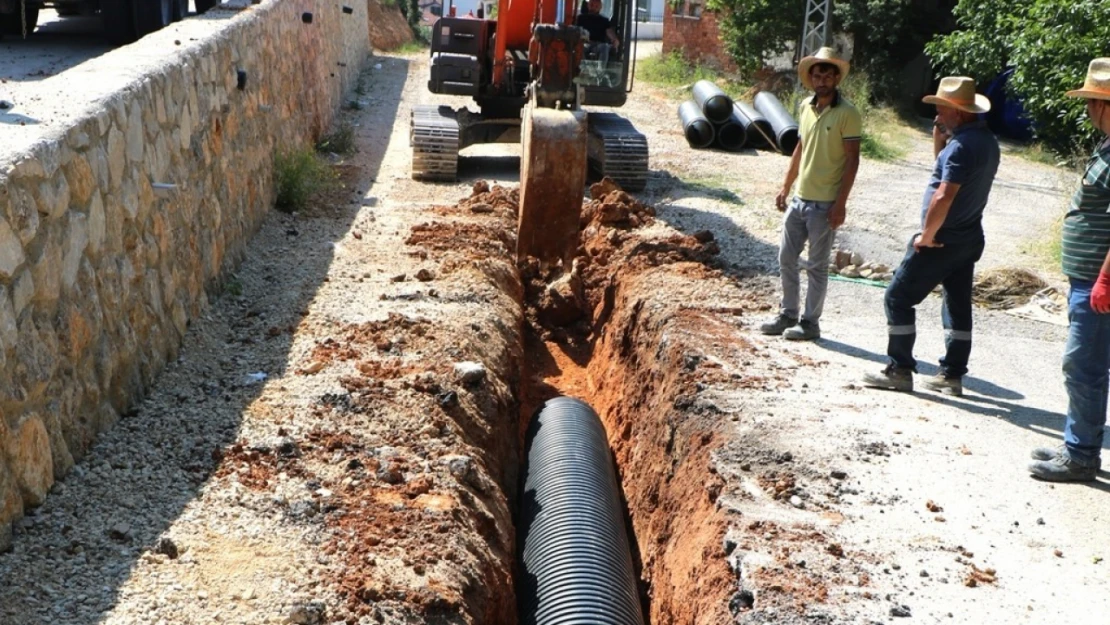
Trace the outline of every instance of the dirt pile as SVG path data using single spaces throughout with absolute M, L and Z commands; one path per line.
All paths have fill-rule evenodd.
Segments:
M 634 230 L 654 224 L 655 211 L 626 192 L 610 179 L 606 178 L 590 187 L 591 200 L 582 205 L 580 222 L 580 240 L 576 255 L 569 269 L 561 266 L 543 267 L 536 259 L 526 258 L 518 264 L 525 287 L 526 317 L 531 329 L 544 340 L 552 340 L 573 345 L 583 345 L 597 335 L 611 313 L 613 292 L 620 275 L 650 267 L 686 261 L 712 266 L 719 249 L 711 232 L 704 231 L 694 236 L 675 235 L 659 240 L 649 240 L 634 234 Z
M 397 5 L 383 6 L 380 0 L 368 0 L 369 41 L 373 47 L 380 50 L 391 50 L 413 41 L 413 33 Z

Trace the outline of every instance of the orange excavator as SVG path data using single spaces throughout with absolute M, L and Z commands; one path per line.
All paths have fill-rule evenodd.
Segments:
M 414 107 L 411 120 L 412 176 L 416 179 L 455 181 L 460 150 L 473 144 L 521 142 L 521 203 L 517 253 L 553 262 L 569 262 L 577 239 L 578 217 L 588 170 L 609 177 L 628 190 L 643 190 L 648 172 L 648 141 L 627 120 L 612 112 L 587 111 L 584 106 L 617 107 L 624 105 L 632 83 L 634 0 L 593 0 L 592 7 L 574 0 L 499 0 L 489 19 L 445 15 L 438 19 L 431 30 L 430 92 L 473 97 L 480 111 L 436 105 Z

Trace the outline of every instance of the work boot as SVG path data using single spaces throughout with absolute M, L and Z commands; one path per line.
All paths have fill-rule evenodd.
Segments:
M 956 396 L 963 396 L 962 377 L 949 377 L 942 373 L 937 373 L 936 375 L 924 379 L 923 386 L 929 390 L 940 393 L 947 393 Z
M 1065 444 L 1061 444 L 1055 447 L 1038 447 L 1033 450 L 1030 455 L 1033 460 L 1042 461 L 1051 461 L 1059 457 L 1067 454 L 1067 449 Z M 1097 459 L 1094 465 L 1096 469 L 1101 469 L 1101 459 Z
M 761 325 L 759 329 L 762 334 L 778 336 L 783 334 L 785 330 L 798 324 L 798 319 L 784 314 L 779 314 L 776 318 Z
M 900 368 L 893 364 L 888 364 L 881 372 L 875 373 L 866 373 L 862 381 L 865 386 L 869 387 L 906 392 L 913 392 L 913 375 L 912 370 Z
M 1087 465 L 1072 459 L 1066 450 L 1050 460 L 1035 461 L 1028 465 L 1028 469 L 1032 476 L 1046 481 L 1059 482 L 1079 482 L 1094 481 L 1099 470 L 1098 463 Z
M 818 322 L 802 319 L 798 325 L 788 329 L 783 332 L 783 338 L 790 340 L 815 340 L 820 338 L 820 330 Z

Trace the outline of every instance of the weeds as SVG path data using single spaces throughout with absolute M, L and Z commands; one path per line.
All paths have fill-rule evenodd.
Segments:
M 322 137 L 316 145 L 316 152 L 337 154 L 345 156 L 349 156 L 355 152 L 355 140 L 353 127 L 348 123 L 339 123 L 337 128 L 330 133 Z
M 303 209 L 314 195 L 330 187 L 335 181 L 336 177 L 331 166 L 312 149 L 301 149 L 275 155 L 274 161 L 274 182 L 276 190 L 276 208 L 284 212 L 291 212 Z
M 727 181 L 719 178 L 708 178 L 682 179 L 681 186 L 685 189 L 692 192 L 717 199 L 727 203 L 742 207 L 745 203 L 741 197 L 731 189 Z
M 872 103 L 872 87 L 870 77 L 865 72 L 855 72 L 848 75 L 840 87 L 843 94 L 859 110 L 863 123 L 860 151 L 863 156 L 873 160 L 886 161 L 898 159 L 905 155 L 909 147 L 908 127 L 902 123 L 893 109 L 888 106 L 877 106 Z
M 423 53 L 428 51 L 429 47 L 428 43 L 423 40 L 415 40 L 403 44 L 392 50 L 391 52 L 404 55 Z
M 235 297 L 240 297 L 243 292 L 243 286 L 239 279 L 235 277 L 230 277 L 224 284 L 222 290 L 223 293 Z
M 666 55 L 657 55 L 638 61 L 636 69 L 638 78 L 660 87 L 685 90 L 690 90 L 695 82 L 702 80 L 710 80 L 731 97 L 736 99 L 750 92 L 750 85 L 725 78 L 720 78 L 720 71 L 701 65 L 691 65 L 677 51 Z

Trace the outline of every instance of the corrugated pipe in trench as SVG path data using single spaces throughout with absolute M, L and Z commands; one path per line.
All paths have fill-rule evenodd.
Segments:
M 588 623 L 602 625 L 643 625 L 643 618 L 614 464 L 602 422 L 588 404 L 568 396 L 549 399 L 530 421 L 525 438 L 526 455 L 518 530 L 521 542 L 518 581 L 521 625 L 563 625 Z

